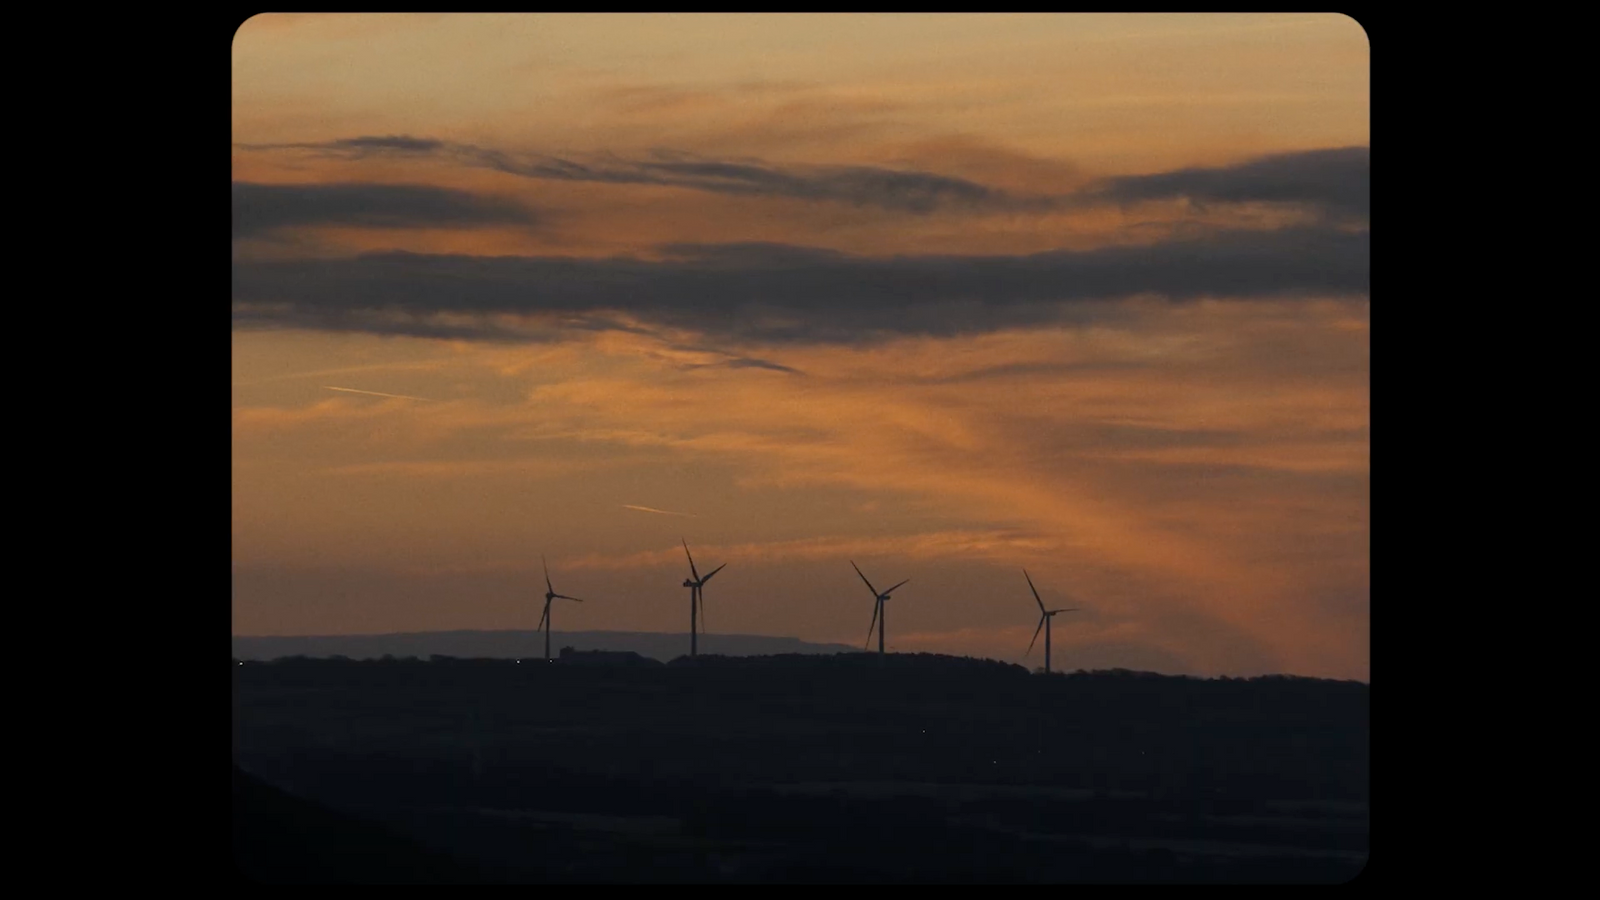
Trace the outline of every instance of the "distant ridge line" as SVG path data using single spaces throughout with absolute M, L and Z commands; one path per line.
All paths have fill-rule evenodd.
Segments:
M 353 659 L 434 655 L 485 658 L 512 658 L 539 657 L 543 651 L 543 632 L 533 630 L 456 630 L 352 635 L 316 635 L 232 636 L 233 657 L 243 660 L 264 660 L 290 656 L 346 656 Z M 689 634 L 609 631 L 551 632 L 553 647 L 570 646 L 579 651 L 597 650 L 630 651 L 665 662 L 687 653 Z M 829 654 L 854 651 L 849 645 L 807 642 L 793 637 L 713 634 L 700 636 L 704 653 L 728 656 L 756 656 L 782 654 Z

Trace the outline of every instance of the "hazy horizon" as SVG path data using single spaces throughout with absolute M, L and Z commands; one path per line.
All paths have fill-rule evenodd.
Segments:
M 543 631 L 528 629 L 456 629 L 452 630 L 329 634 L 233 634 L 235 658 L 262 662 L 297 655 L 320 657 L 342 656 L 373 659 L 383 656 L 502 658 L 536 657 L 543 652 Z M 551 654 L 559 655 L 560 649 L 630 651 L 665 662 L 688 656 L 689 632 L 602 630 L 565 631 L 551 630 Z M 808 641 L 789 635 L 701 633 L 700 655 L 764 656 L 800 653 L 811 655 L 877 652 L 871 647 Z M 1084 658 L 1064 658 L 1054 654 L 1052 670 L 1057 672 L 1127 670 L 1174 676 L 1195 675 L 1187 672 L 1164 669 L 1156 659 L 1154 667 L 1139 665 L 1139 658 L 1126 656 L 1122 648 L 1092 649 Z M 891 644 L 888 652 L 929 653 L 1014 664 L 1036 671 L 1043 668 L 1042 646 L 1012 657 L 897 649 Z M 465 647 L 436 641 L 487 636 L 492 642 Z M 509 644 L 494 638 L 514 638 L 525 643 L 525 652 L 514 652 Z M 1259 676 L 1319 677 L 1288 671 L 1255 674 Z M 641 650 L 640 638 L 653 646 Z M 400 639 L 401 644 L 383 645 L 391 639 Z M 1367 683 L 1365 679 L 1334 679 Z M 276 647 L 269 656 L 266 647 Z

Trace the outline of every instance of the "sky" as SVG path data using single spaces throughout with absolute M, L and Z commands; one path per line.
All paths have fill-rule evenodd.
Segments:
M 688 631 L 686 539 L 701 570 L 728 565 L 706 588 L 708 630 L 865 645 L 874 602 L 851 560 L 880 588 L 911 578 L 888 602 L 887 647 L 1043 664 L 1025 569 L 1051 609 L 1055 668 L 1126 668 L 1210 676 L 1276 673 L 1369 679 L 1369 49 L 1364 29 L 1348 16 L 1300 14 L 776 15 L 257 15 L 239 27 L 232 50 L 232 610 L 235 635 L 278 635 L 535 628 L 543 603 L 543 556 L 558 592 L 585 598 L 556 608 L 555 630 Z

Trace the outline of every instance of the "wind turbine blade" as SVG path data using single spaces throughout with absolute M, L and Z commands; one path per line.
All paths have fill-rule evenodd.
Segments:
M 723 569 L 727 564 L 723 564 L 710 572 L 701 580 L 703 584 L 711 579 L 715 574 Z
M 1024 573 L 1033 594 L 1042 612 L 1045 610 L 1036 589 L 1033 585 L 1029 576 L 1024 568 Z
M 544 565 L 544 572 L 547 585 L 547 591 L 553 592 L 553 587 L 551 584 L 549 575 L 547 562 L 542 554 L 541 556 L 541 560 Z
M 703 635 L 707 632 L 706 619 L 706 604 L 704 598 L 703 588 L 701 589 L 699 600 L 698 609 L 700 620 L 701 634 Z
M 1078 608 L 1069 608 L 1065 609 L 1060 609 L 1048 611 L 1051 615 L 1062 612 L 1079 611 Z
M 1047 616 L 1042 616 L 1037 627 L 1034 635 L 1030 642 L 1028 650 L 1025 654 L 1025 656 L 1031 654 L 1031 649 L 1036 641 L 1039 634 L 1042 630 L 1045 624 Z
M 864 647 L 869 648 L 873 629 L 876 627 L 878 618 L 879 604 L 875 597 L 874 610 L 872 622 L 869 626 L 869 630 Z
M 872 592 L 875 598 L 879 595 L 879 594 L 866 577 L 853 562 L 853 559 L 851 563 L 853 567 Z M 876 615 L 876 606 L 875 608 L 875 617 Z
M 910 579 L 906 579 L 883 592 L 885 596 L 890 594 L 899 587 L 909 582 Z
M 691 568 L 691 572 L 694 580 L 699 581 L 701 580 L 695 567 L 690 553 L 685 540 L 682 539 L 684 547 Z
M 544 608 L 544 610 L 536 630 L 542 629 L 544 626 L 549 614 L 549 606 L 548 601 Z
M 561 599 L 565 599 L 577 602 L 584 602 L 579 598 L 556 594 L 555 597 Z

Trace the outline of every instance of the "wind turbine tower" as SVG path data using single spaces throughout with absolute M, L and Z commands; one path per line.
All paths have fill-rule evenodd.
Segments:
M 691 657 L 697 656 L 697 620 L 703 621 L 703 586 L 718 572 L 725 567 L 726 563 L 717 567 L 702 578 L 698 574 L 685 540 L 682 541 L 691 569 L 691 578 L 684 581 L 683 586 L 691 589 Z
M 1040 629 L 1044 630 L 1046 639 L 1045 648 L 1045 671 L 1047 675 L 1050 671 L 1051 659 L 1051 643 L 1050 622 L 1056 614 L 1063 612 L 1077 611 L 1077 608 L 1070 608 L 1051 610 L 1045 608 L 1031 580 L 1024 568 L 1024 573 L 1033 594 L 1041 610 L 1041 619 L 1028 649 L 1028 653 L 1031 653 L 1031 649 L 1037 639 Z
M 547 585 L 547 591 L 545 595 L 544 609 L 540 622 L 540 627 L 544 630 L 545 644 L 545 653 L 547 662 L 552 661 L 550 650 L 550 610 L 553 599 L 564 599 L 579 602 L 583 602 L 578 598 L 565 596 L 554 592 L 550 580 L 547 563 L 541 555 L 541 560 L 544 565 L 544 572 Z

